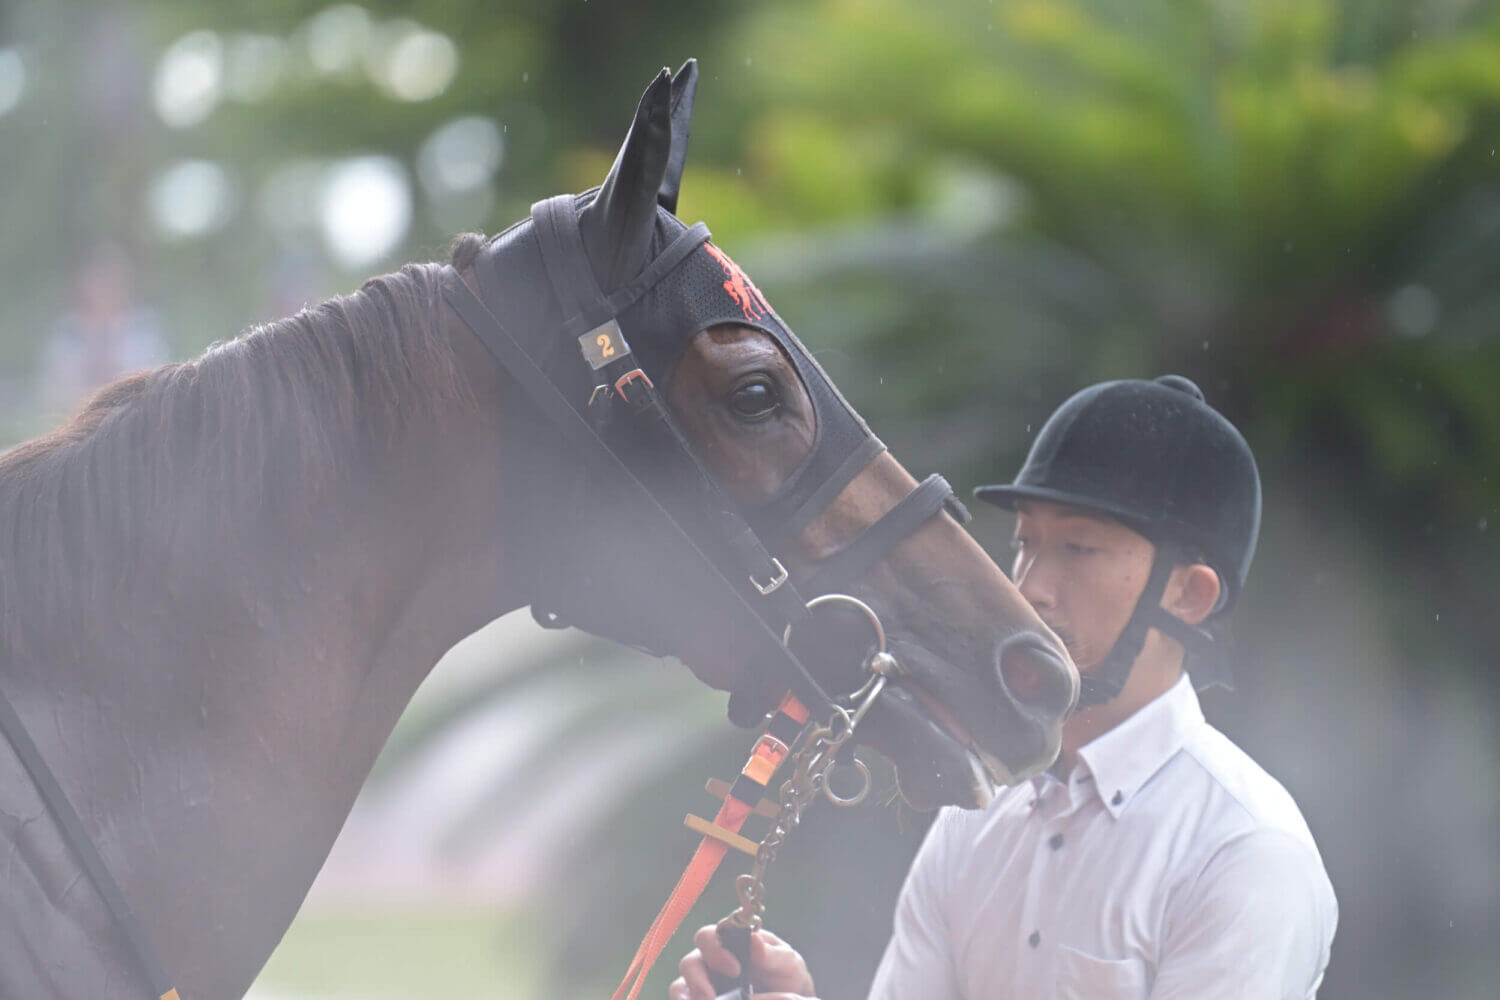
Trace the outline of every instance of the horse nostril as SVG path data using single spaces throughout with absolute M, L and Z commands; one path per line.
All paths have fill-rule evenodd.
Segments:
M 1029 632 L 1013 637 L 1001 644 L 996 657 L 998 675 L 1004 688 L 1020 706 L 1060 717 L 1070 709 L 1076 696 L 1077 688 L 1075 676 L 1069 664 L 1056 654 L 1040 637 Z

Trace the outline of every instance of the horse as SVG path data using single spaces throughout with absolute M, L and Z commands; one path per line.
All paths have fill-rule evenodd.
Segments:
M 874 608 L 902 665 L 859 733 L 896 764 L 902 793 L 916 805 L 984 805 L 996 781 L 1013 781 L 1050 763 L 1079 680 L 1063 646 L 956 520 L 951 494 L 922 485 L 875 440 L 742 271 L 674 215 L 696 79 L 694 62 L 674 77 L 664 69 L 647 90 L 611 170 L 598 190 L 557 198 L 493 240 L 472 233 L 455 240 L 447 263 L 417 263 L 210 348 L 198 358 L 126 377 L 98 391 L 66 425 L 0 455 L 0 693 L 12 706 L 184 999 L 241 997 L 290 924 L 404 705 L 447 648 L 504 612 L 529 605 L 546 625 L 574 624 L 681 659 L 702 682 L 731 692 L 731 716 L 753 725 L 790 683 L 765 668 L 767 647 L 651 504 L 606 472 L 541 410 L 537 386 L 498 363 L 474 328 L 471 296 L 515 334 L 583 420 L 600 392 L 617 408 L 659 385 L 657 424 L 674 428 L 710 482 L 667 492 L 680 515 L 731 523 L 801 481 L 817 498 L 760 524 L 759 535 L 782 534 L 770 570 L 730 596 L 753 603 L 805 589 L 834 561 L 844 570 L 837 587 Z M 138 959 L 10 744 L 0 740 L 0 996 L 33 999 L 147 996 Z M 663 333 L 622 314 L 601 327 L 577 301 L 639 288 L 648 272 L 711 311 L 711 323 Z M 618 337 L 603 345 L 640 359 L 615 385 L 597 385 L 569 330 Z M 842 472 L 808 479 L 828 441 L 848 431 Z M 572 260 L 536 253 L 541 228 L 573 233 Z M 879 525 L 880 545 L 851 560 L 852 543 Z M 838 669 L 819 670 L 821 684 L 847 691 Z M 665 245 L 688 247 L 672 269 L 661 263 Z M 648 465 L 661 457 L 656 439 L 639 449 Z M 938 498 L 913 516 L 913 497 Z

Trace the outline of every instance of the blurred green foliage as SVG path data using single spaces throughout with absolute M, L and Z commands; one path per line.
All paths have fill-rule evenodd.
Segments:
M 151 64 L 166 45 L 189 30 L 257 31 L 291 39 L 322 5 L 301 0 L 50 5 L 31 0 L 0 14 L 0 44 L 22 44 L 37 72 L 31 99 L 0 121 L 0 390 L 18 401 L 66 296 L 71 266 L 101 236 L 126 244 L 142 266 L 141 295 L 160 311 L 179 355 L 267 316 L 278 266 L 326 295 L 354 285 L 309 237 L 296 255 L 264 229 L 253 193 L 286 160 L 382 151 L 410 164 L 429 132 L 457 114 L 485 114 L 505 125 L 506 153 L 489 208 L 465 226 L 495 232 L 543 195 L 596 183 L 609 163 L 640 89 L 658 66 L 699 55 L 705 69 L 681 215 L 706 219 L 814 348 L 849 396 L 916 472 L 942 466 L 961 484 L 1009 477 L 1039 423 L 1066 394 L 1093 380 L 1180 371 L 1199 381 L 1255 446 L 1269 493 L 1261 556 L 1240 618 L 1242 695 L 1213 716 L 1297 793 L 1320 841 L 1344 905 L 1325 997 L 1477 996 L 1500 974 L 1483 929 L 1500 921 L 1500 848 L 1482 835 L 1500 816 L 1494 775 L 1497 619 L 1486 600 L 1500 582 L 1491 522 L 1500 516 L 1500 5 L 1486 0 L 1410 3 L 1393 0 L 844 0 L 627 4 L 577 2 L 369 4 L 375 18 L 408 17 L 454 37 L 463 61 L 452 87 L 427 103 L 395 103 L 358 75 L 293 74 L 262 104 L 227 103 L 196 128 L 169 130 L 150 112 Z M 773 892 L 773 923 L 806 945 L 828 996 L 857 995 L 885 938 L 890 902 L 921 824 L 903 828 L 876 813 L 853 843 L 848 816 L 821 816 Z M 560 965 L 576 982 L 601 983 L 618 967 L 686 849 L 676 833 L 673 791 L 590 844 L 591 872 L 556 901 Z M 244 207 L 210 239 L 164 244 L 142 222 L 142 194 L 154 170 L 181 156 L 232 164 Z M 404 255 L 438 257 L 451 234 L 420 204 Z M 0 413 L 5 441 L 39 429 L 35 411 L 17 403 Z M 976 527 L 997 552 L 1004 525 L 991 516 Z M 700 759 L 683 767 L 684 800 L 702 776 Z M 726 736 L 721 771 L 739 752 Z

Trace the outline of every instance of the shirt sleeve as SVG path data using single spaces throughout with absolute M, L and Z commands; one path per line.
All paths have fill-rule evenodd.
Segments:
M 892 934 L 875 975 L 869 1000 L 961 1000 L 950 951 L 952 942 L 945 911 L 953 830 L 954 809 L 944 809 L 932 824 L 912 864 L 898 899 Z
M 1168 904 L 1162 948 L 1150 1000 L 1182 1000 L 1212 996 L 1226 1000 L 1308 1000 L 1315 996 L 1327 965 L 1337 919 L 1337 902 L 1320 858 L 1313 846 L 1282 831 L 1260 830 L 1234 840 L 1219 850 L 1194 882 Z

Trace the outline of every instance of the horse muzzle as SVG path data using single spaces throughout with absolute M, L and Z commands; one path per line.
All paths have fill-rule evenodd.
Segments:
M 893 639 L 890 647 L 900 666 L 862 728 L 859 739 L 893 760 L 902 796 L 915 808 L 930 809 L 945 805 L 982 808 L 992 800 L 996 786 L 1014 784 L 1052 764 L 1060 748 L 1062 723 L 1077 697 L 1079 676 L 1069 660 L 1040 635 L 1024 631 L 994 645 L 991 664 L 977 670 L 962 670 L 953 663 L 910 638 Z

